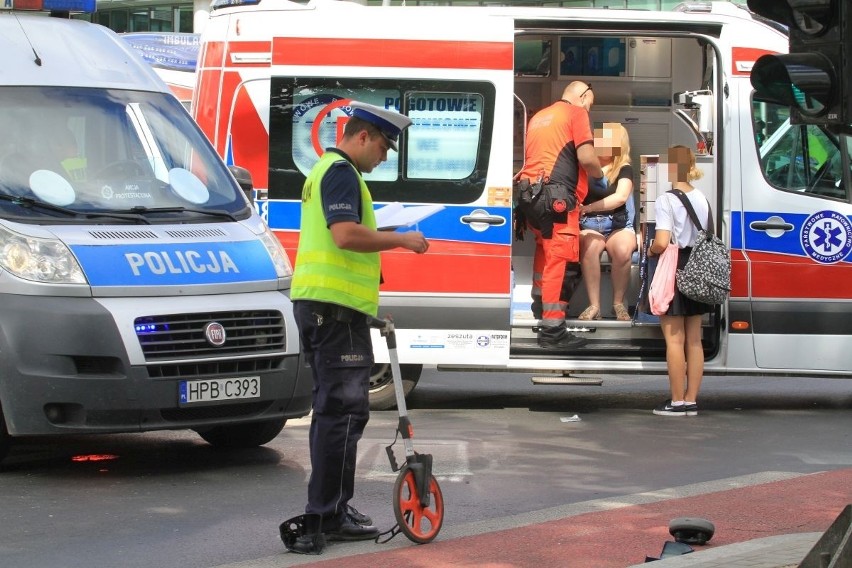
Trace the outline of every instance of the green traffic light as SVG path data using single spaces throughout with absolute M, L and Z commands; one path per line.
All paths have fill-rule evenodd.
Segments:
M 781 55 L 767 55 L 758 59 L 751 72 L 751 82 L 756 91 L 758 98 L 780 104 L 795 107 L 803 116 L 814 117 L 822 116 L 834 101 L 836 91 L 834 66 L 826 56 L 820 53 L 797 53 Z

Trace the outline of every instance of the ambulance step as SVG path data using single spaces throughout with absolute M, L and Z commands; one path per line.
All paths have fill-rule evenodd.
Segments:
M 603 379 L 599 377 L 582 377 L 567 375 L 561 375 L 559 376 L 535 376 L 531 377 L 531 382 L 536 385 L 573 385 L 596 386 L 601 386 L 603 382 Z

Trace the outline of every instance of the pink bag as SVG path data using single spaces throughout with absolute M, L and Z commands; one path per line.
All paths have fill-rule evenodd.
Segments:
M 678 245 L 670 243 L 665 250 L 660 256 L 649 288 L 648 297 L 652 315 L 664 315 L 670 306 L 674 296 L 678 253 Z

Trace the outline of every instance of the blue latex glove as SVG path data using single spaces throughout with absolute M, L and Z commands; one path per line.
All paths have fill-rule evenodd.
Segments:
M 590 178 L 590 187 L 593 191 L 597 191 L 604 192 L 608 187 L 608 180 L 606 176 L 599 178 Z

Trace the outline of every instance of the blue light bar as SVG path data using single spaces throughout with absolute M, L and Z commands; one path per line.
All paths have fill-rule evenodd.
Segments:
M 96 10 L 96 0 L 43 0 L 44 10 L 80 13 L 94 13 Z
M 11 3 L 11 10 L 43 11 L 77 13 L 94 13 L 96 10 L 96 0 L 6 0 L 7 4 L 2 7 L 6 8 Z

